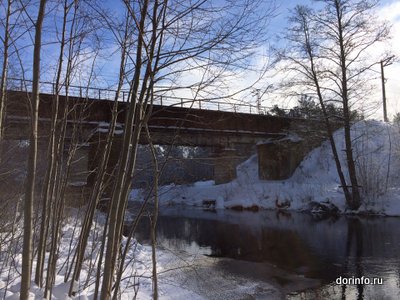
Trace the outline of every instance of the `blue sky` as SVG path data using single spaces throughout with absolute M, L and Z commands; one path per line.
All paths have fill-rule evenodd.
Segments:
M 390 45 L 390 50 L 400 59 L 400 0 L 382 0 L 377 12 L 381 19 L 389 21 L 392 25 Z M 398 74 L 400 74 L 400 63 L 397 62 L 385 68 L 385 77 L 387 80 L 386 84 L 388 108 L 388 112 L 390 116 L 394 115 L 396 112 L 400 112 L 400 78 Z M 298 4 L 303 4 L 313 6 L 315 7 L 315 1 L 310 1 L 285 0 L 279 1 L 277 13 L 279 14 L 272 20 L 270 30 L 272 36 L 283 31 L 287 25 L 287 19 L 291 10 Z M 283 104 L 280 97 L 276 96 L 277 100 L 274 101 L 274 95 L 266 95 L 263 102 L 264 106 L 270 106 L 274 104 L 285 105 L 289 107 L 293 105 L 293 101 L 284 101 Z M 380 101 L 381 95 L 380 81 L 376 79 L 376 93 L 370 96 L 377 101 Z M 371 116 L 378 119 L 382 119 L 382 113 L 378 104 L 377 111 Z M 273 43 L 280 43 L 279 39 L 273 39 Z M 272 79 L 270 81 L 279 81 L 279 75 L 278 78 Z M 380 71 L 377 65 L 376 72 Z
M 282 0 L 284 1 L 276 1 L 278 6 L 276 13 L 276 17 L 272 19 L 268 28 L 270 36 L 269 42 L 274 45 L 281 43 L 276 36 L 285 29 L 290 9 L 294 8 L 298 4 L 303 4 L 316 5 L 313 1 Z M 383 0 L 377 13 L 384 19 L 393 23 L 392 33 L 393 39 L 391 40 L 392 46 L 392 51 L 400 57 L 400 0 Z M 114 55 L 110 55 L 116 50 L 116 46 L 109 46 L 108 53 L 97 58 L 98 64 L 98 77 L 97 84 L 104 86 L 111 82 L 115 82 L 116 75 L 119 67 L 119 54 L 117 50 Z M 395 112 L 400 112 L 400 86 L 399 79 L 400 67 L 398 63 L 389 66 L 385 69 L 387 81 L 387 95 L 389 106 L 389 112 L 392 116 Z M 53 45 L 45 45 L 43 48 L 43 68 L 44 72 L 42 78 L 49 80 L 54 76 L 48 70 L 55 67 L 53 61 L 57 56 L 57 46 Z M 236 77 L 231 89 L 233 91 L 249 85 L 253 82 L 257 75 L 246 72 Z M 284 101 L 276 95 L 265 95 L 263 105 L 268 106 L 278 103 L 283 106 L 289 106 L 294 104 L 289 101 Z M 26 57 L 26 62 L 24 66 L 29 75 L 31 68 L 30 62 L 32 49 L 28 48 L 22 52 Z M 264 85 L 269 85 L 270 82 L 279 81 L 279 75 L 272 78 L 266 78 L 262 81 Z M 116 1 L 106 1 L 110 11 L 116 12 L 115 5 Z M 46 30 L 50 34 L 57 30 L 53 26 L 49 26 Z M 265 45 L 264 49 L 259 49 L 264 55 L 268 52 L 268 45 Z M 89 69 L 89 59 L 86 66 L 84 62 L 81 67 L 83 69 Z M 377 87 L 376 99 L 380 99 L 380 89 Z M 255 100 L 250 98 L 252 93 L 249 93 L 246 99 Z M 195 79 L 198 74 L 193 74 L 191 79 Z M 255 64 L 262 64 L 262 61 L 255 61 Z M 375 116 L 379 118 L 379 111 Z M 45 35 L 44 40 L 49 39 Z M 48 20 L 50 24 L 53 20 Z

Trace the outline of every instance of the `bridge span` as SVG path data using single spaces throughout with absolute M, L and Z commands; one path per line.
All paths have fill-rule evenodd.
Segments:
M 258 143 L 260 177 L 267 179 L 282 179 L 290 175 L 306 153 L 321 142 L 325 137 L 321 121 L 272 116 L 268 115 L 209 110 L 189 107 L 154 105 L 149 122 L 149 127 L 152 138 L 154 144 L 171 145 L 213 147 L 215 155 L 214 171 L 216 183 L 228 182 L 236 177 L 236 165 L 255 152 Z M 81 152 L 85 166 L 81 166 L 77 169 L 87 169 L 92 175 L 97 163 L 96 153 L 100 153 L 107 130 L 107 124 L 111 121 L 113 101 L 82 97 L 77 97 L 61 95 L 59 99 L 59 111 L 63 112 L 66 107 L 68 111 L 68 132 L 79 128 L 78 139 L 82 146 Z M 30 130 L 30 93 L 22 91 L 8 91 L 5 125 L 5 139 L 28 139 Z M 39 138 L 44 141 L 48 139 L 50 131 L 50 123 L 54 102 L 54 95 L 42 93 L 40 97 L 39 112 Z M 122 131 L 129 103 L 124 102 L 118 102 L 118 115 L 117 120 Z M 286 140 L 284 147 L 273 148 L 265 141 L 278 141 Z M 296 147 L 292 148 L 292 143 L 288 146 L 287 136 L 297 136 Z M 117 150 L 112 159 L 112 167 L 116 165 L 118 158 Z M 121 136 L 115 136 L 115 144 L 117 148 L 121 141 Z M 143 136 L 139 142 L 147 145 L 147 139 Z M 291 170 L 283 172 L 278 170 L 287 168 Z
M 263 139 L 281 137 L 287 133 L 293 122 L 302 122 L 304 120 L 278 117 L 267 115 L 210 110 L 186 107 L 153 105 L 152 114 L 149 121 L 149 127 L 155 144 L 195 146 L 224 147 L 231 147 L 236 144 L 249 144 L 253 145 Z M 113 101 L 109 100 L 100 100 L 89 98 L 59 96 L 60 107 L 58 111 L 62 112 L 68 103 L 68 120 L 70 124 L 79 123 L 82 129 L 81 135 L 82 141 L 89 138 L 93 131 L 111 121 Z M 29 138 L 30 123 L 29 102 L 30 93 L 15 91 L 9 91 L 7 104 L 6 133 L 11 138 Z M 53 94 L 41 94 L 39 108 L 39 136 L 43 138 L 47 137 L 53 108 Z M 126 113 L 129 103 L 123 102 L 118 102 L 118 112 L 117 122 L 123 126 L 126 117 Z M 146 143 L 145 139 L 141 143 Z

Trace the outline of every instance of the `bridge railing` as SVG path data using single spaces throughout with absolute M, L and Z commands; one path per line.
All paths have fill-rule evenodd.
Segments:
M 158 105 L 200 109 L 233 112 L 241 113 L 258 114 L 266 115 L 271 113 L 272 107 L 268 107 L 264 106 L 247 104 L 236 102 L 222 101 L 221 98 L 199 99 L 192 99 L 188 98 L 162 95 L 155 95 L 154 104 Z M 59 94 L 64 96 L 68 94 L 69 96 L 74 97 L 87 98 L 99 100 L 115 100 L 116 90 L 112 89 L 73 85 L 68 85 L 67 89 L 65 85 L 60 85 L 59 89 Z M 30 80 L 15 78 L 7 78 L 7 90 L 32 92 L 32 81 Z M 55 94 L 56 90 L 55 83 L 42 81 L 40 83 L 40 93 Z M 123 102 L 127 102 L 129 93 L 127 90 L 121 90 L 118 100 Z M 283 111 L 290 112 L 288 109 L 282 109 Z
M 167 96 L 156 96 L 155 100 L 155 104 L 160 104 L 160 105 L 180 107 L 210 110 L 225 111 L 242 113 L 259 114 L 267 114 L 271 111 L 272 107 L 258 106 L 257 105 L 245 104 L 237 102 L 222 101 L 218 98 L 210 99 L 193 99 L 181 97 Z
M 72 97 L 88 98 L 92 99 L 101 100 L 115 100 L 116 90 L 104 88 L 96 88 L 85 86 L 71 85 L 65 86 L 67 85 L 59 85 L 59 94 L 63 96 L 68 95 Z M 15 91 L 23 91 L 32 92 L 32 81 L 30 80 L 14 78 L 7 78 L 7 89 Z M 55 94 L 56 90 L 56 85 L 52 82 L 40 81 L 40 93 Z M 127 91 L 122 91 L 120 96 L 118 100 L 126 102 L 127 98 Z

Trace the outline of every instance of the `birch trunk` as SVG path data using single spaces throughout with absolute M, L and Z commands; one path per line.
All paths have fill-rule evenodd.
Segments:
M 32 241 L 33 229 L 32 225 L 33 215 L 33 205 L 35 193 L 36 168 L 37 162 L 37 149 L 38 127 L 39 90 L 41 51 L 42 27 L 45 11 L 46 0 L 41 0 L 39 8 L 37 20 L 35 26 L 35 37 L 33 61 L 33 79 L 32 88 L 31 111 L 31 128 L 29 155 L 25 197 L 24 210 L 24 231 L 23 244 L 22 267 L 21 281 L 20 298 L 22 300 L 28 299 L 31 281 L 32 261 L 33 252 L 32 245 Z

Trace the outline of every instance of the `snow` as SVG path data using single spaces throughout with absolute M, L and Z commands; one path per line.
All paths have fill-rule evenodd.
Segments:
M 108 133 L 110 129 L 110 125 L 108 122 L 100 121 L 102 122 L 98 122 L 98 126 L 95 130 L 94 133 Z M 116 128 L 115 126 L 114 134 L 119 135 L 123 134 L 123 124 L 119 123 L 116 123 Z
M 243 299 L 243 295 L 256 295 L 260 294 L 270 295 L 269 299 L 281 299 L 281 291 L 269 284 L 248 278 L 226 274 L 217 267 L 218 260 L 204 255 L 164 249 L 158 249 L 156 254 L 159 290 L 159 298 L 168 300 L 181 299 Z M 152 299 L 152 283 L 151 279 L 152 273 L 151 247 L 142 245 L 133 239 L 127 258 L 124 273 L 122 277 L 120 300 L 133 299 L 137 291 L 137 299 L 146 300 Z M 69 216 L 65 221 L 61 231 L 61 237 L 55 282 L 50 299 L 62 300 L 69 299 L 68 294 L 71 283 L 71 279 L 64 283 L 64 276 L 66 271 L 65 264 L 68 259 L 70 263 L 77 240 L 80 229 L 80 223 L 83 219 L 78 210 L 72 210 Z M 74 282 L 73 290 L 77 292 L 73 299 L 93 299 L 94 295 L 93 271 L 92 267 L 96 268 L 97 251 L 100 245 L 101 236 L 106 216 L 97 213 L 90 235 L 81 274 L 80 279 Z M 5 259 L 0 264 L 0 299 L 19 299 L 20 293 L 20 277 L 22 257 L 20 253 L 22 249 L 18 248 L 9 258 L 11 264 L 5 268 Z M 43 299 L 44 290 L 35 285 L 32 279 L 29 299 Z M 84 288 L 89 272 L 92 276 L 88 287 Z M 16 232 L 19 236 L 22 232 L 22 226 Z M 7 247 L 16 242 L 10 241 L 10 245 L 1 245 Z M 35 259 L 32 270 L 36 270 Z M 128 239 L 123 238 L 123 246 Z
M 303 141 L 303 138 L 294 133 L 290 133 L 285 136 L 281 138 L 279 138 L 279 141 L 288 141 L 296 143 L 299 142 Z M 257 142 L 256 146 L 257 145 L 269 144 L 278 141 L 275 139 L 268 139 L 266 140 Z
M 256 155 L 252 156 L 237 167 L 237 178 L 229 183 L 217 185 L 209 181 L 179 186 L 172 184 L 160 187 L 160 200 L 163 205 L 182 204 L 201 206 L 204 200 L 216 200 L 216 208 L 231 208 L 237 206 L 248 208 L 254 206 L 267 209 L 274 209 L 281 205 L 290 206 L 286 209 L 297 210 L 310 210 L 310 204 L 317 203 L 336 206 L 342 214 L 346 212 L 346 205 L 329 142 L 327 140 L 319 147 L 311 151 L 304 159 L 291 177 L 287 180 L 275 181 L 259 180 L 258 175 L 258 164 Z M 358 122 L 352 126 L 351 131 L 358 175 L 363 201 L 362 205 L 356 213 L 369 213 L 396 216 L 400 216 L 400 127 L 396 124 L 390 124 L 372 120 Z M 345 156 L 344 132 L 342 128 L 333 134 L 340 157 L 343 171 L 347 176 L 347 168 Z M 130 197 L 134 201 L 141 201 L 147 192 L 143 190 L 133 190 Z

